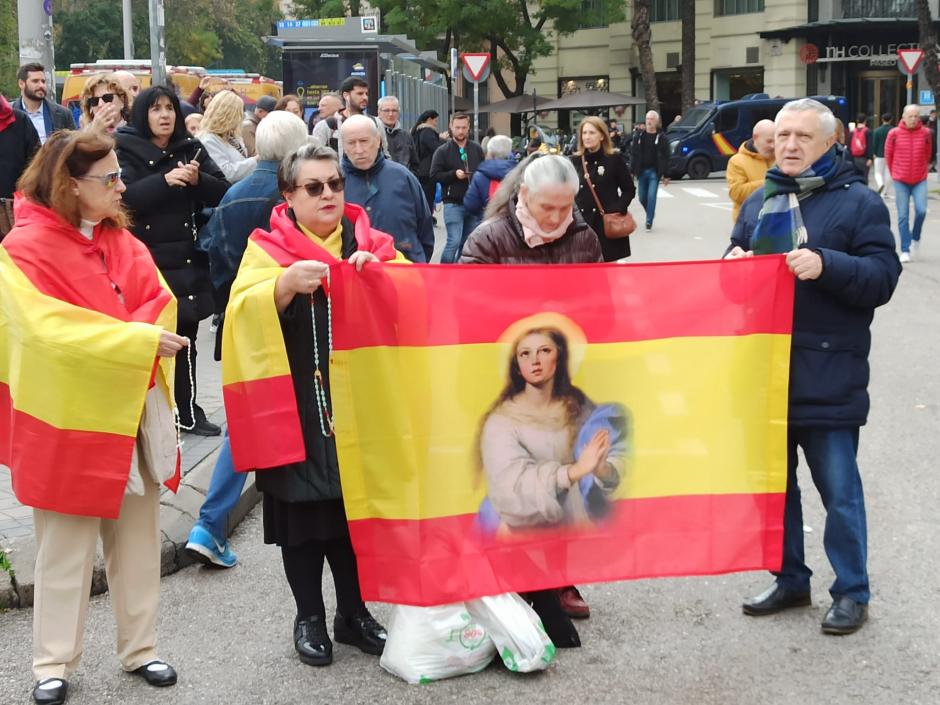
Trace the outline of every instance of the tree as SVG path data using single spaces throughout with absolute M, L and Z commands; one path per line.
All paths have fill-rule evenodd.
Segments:
M 0 91 L 11 101 L 19 95 L 16 79 L 16 74 L 19 64 L 18 43 L 17 0 L 0 0 Z
M 695 0 L 681 0 L 681 110 L 685 112 L 694 105 L 695 97 Z
M 650 7 L 650 0 L 633 0 L 633 16 L 631 24 L 632 36 L 637 47 L 640 67 L 640 72 L 647 104 L 647 109 L 659 111 L 660 105 L 657 90 L 655 71 L 651 48 Z
M 919 46 L 924 52 L 924 64 L 926 76 L 934 96 L 935 107 L 940 115 L 940 68 L 938 68 L 938 57 L 937 35 L 932 19 L 928 0 L 914 0 L 917 13 L 919 36 Z
M 360 16 L 361 10 L 361 0 L 294 0 L 294 13 L 298 18 L 314 19 L 349 16 L 353 17 Z

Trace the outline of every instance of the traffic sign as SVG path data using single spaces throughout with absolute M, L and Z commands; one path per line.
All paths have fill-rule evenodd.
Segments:
M 920 89 L 919 94 L 919 103 L 925 105 L 934 103 L 934 95 L 931 89 Z
M 479 82 L 487 78 L 489 73 L 490 53 L 465 53 L 460 56 L 472 82 Z
M 898 63 L 900 71 L 909 75 L 913 75 L 917 70 L 924 57 L 924 51 L 919 49 L 900 49 L 897 51 L 898 57 Z

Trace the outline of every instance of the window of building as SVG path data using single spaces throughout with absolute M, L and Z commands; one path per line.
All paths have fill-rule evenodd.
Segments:
M 915 0 L 842 0 L 842 15 L 843 19 L 860 18 L 916 18 Z
M 659 22 L 676 21 L 680 19 L 680 0 L 651 0 L 650 9 L 650 22 Z
M 714 14 L 716 17 L 742 14 L 764 12 L 764 0 L 715 0 Z
M 591 18 L 590 21 L 578 24 L 578 29 L 605 28 L 608 24 L 603 14 L 603 8 L 601 0 L 581 0 L 581 10 L 584 15 Z

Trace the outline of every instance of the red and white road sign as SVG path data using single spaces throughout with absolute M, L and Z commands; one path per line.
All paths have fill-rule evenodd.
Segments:
M 924 51 L 919 49 L 900 49 L 897 51 L 899 63 L 902 72 L 912 75 L 917 71 L 924 57 Z
M 482 78 L 490 62 L 490 53 L 462 53 L 461 58 L 463 63 L 471 77 L 472 81 L 479 82 Z

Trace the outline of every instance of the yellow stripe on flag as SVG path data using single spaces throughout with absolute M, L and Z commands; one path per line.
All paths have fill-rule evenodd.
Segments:
M 222 381 L 224 385 L 290 375 L 290 368 L 284 345 L 280 322 L 274 303 L 274 291 L 277 279 L 284 269 L 254 241 L 249 240 L 240 266 L 239 273 L 232 290 L 223 332 L 223 351 Z M 247 316 L 236 315 L 239 309 L 254 308 Z M 237 324 L 240 319 L 253 321 L 257 325 L 247 326 Z
M 15 409 L 59 429 L 111 433 L 135 437 L 159 341 L 159 327 L 151 324 L 120 321 L 98 312 L 69 304 L 39 292 L 4 250 L 0 247 L 0 276 L 9 295 L 0 304 L 0 328 L 6 327 L 19 344 L 0 347 L 0 382 L 10 386 Z M 36 336 L 31 333 L 39 330 L 57 332 L 53 343 L 48 335 Z M 171 359 L 163 373 L 172 388 Z M 167 316 L 175 330 L 175 315 L 171 310 Z M 135 398 L 128 390 L 137 390 Z
M 785 492 L 787 395 L 790 336 L 759 334 L 747 336 L 674 338 L 588 346 L 578 370 L 572 369 L 574 383 L 596 404 L 621 403 L 630 411 L 632 462 L 614 498 L 649 498 L 681 495 Z M 334 353 L 331 384 L 347 518 L 424 519 L 476 513 L 485 494 L 485 483 L 476 465 L 476 446 L 481 420 L 506 384 L 508 348 L 500 343 L 433 347 L 375 347 Z

